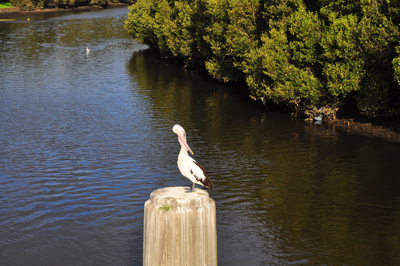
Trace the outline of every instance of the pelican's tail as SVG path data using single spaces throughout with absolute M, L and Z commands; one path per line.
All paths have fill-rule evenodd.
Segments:
M 200 164 L 194 160 L 193 161 L 202 171 L 204 175 L 204 180 L 202 179 L 195 179 L 197 180 L 203 184 L 203 185 L 211 190 L 214 188 L 213 184 L 211 180 L 211 179 L 208 174 L 207 169 L 206 169 Z
M 214 187 L 213 184 L 209 176 L 208 175 L 207 173 L 206 178 L 203 182 L 202 182 L 204 186 L 210 189 L 211 191 Z

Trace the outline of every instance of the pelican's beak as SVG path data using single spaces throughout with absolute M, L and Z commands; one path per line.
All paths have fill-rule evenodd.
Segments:
M 189 147 L 187 143 L 181 135 L 182 134 L 176 133 L 178 137 L 178 139 L 181 145 L 182 146 L 187 150 L 191 152 L 192 155 L 194 155 L 194 154 L 190 147 Z

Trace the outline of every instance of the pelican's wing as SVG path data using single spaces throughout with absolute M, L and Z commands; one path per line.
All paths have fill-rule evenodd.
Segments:
M 206 169 L 192 158 L 190 157 L 189 156 L 190 160 L 188 160 L 188 167 L 190 172 L 195 178 L 198 181 L 210 189 L 213 189 L 213 184 L 210 178 Z

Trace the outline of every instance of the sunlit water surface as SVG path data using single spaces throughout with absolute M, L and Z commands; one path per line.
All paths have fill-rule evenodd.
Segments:
M 91 12 L 43 15 L 24 20 L 0 22 L 0 265 L 142 265 L 143 205 L 153 190 L 167 186 L 191 185 L 189 181 L 180 175 L 176 165 L 179 144 L 171 129 L 176 122 L 186 128 L 189 144 L 194 151 L 196 159 L 207 167 L 216 187 L 209 194 L 217 203 L 218 259 L 221 266 L 260 265 L 400 265 L 400 145 L 338 131 L 324 126 L 309 124 L 285 114 L 271 113 L 231 92 L 229 87 L 214 83 L 187 70 L 158 60 L 143 50 L 147 47 L 133 41 L 122 27 L 128 11 L 126 7 Z M 91 49 L 89 55 L 84 54 L 87 46 Z

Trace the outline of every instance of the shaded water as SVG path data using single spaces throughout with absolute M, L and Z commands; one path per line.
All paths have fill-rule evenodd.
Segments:
M 209 169 L 216 189 L 209 193 L 217 205 L 218 255 L 220 265 L 400 265 L 400 144 L 338 132 L 334 129 L 305 123 L 302 119 L 292 119 L 287 114 L 269 113 L 229 92 L 229 87 L 213 83 L 181 68 L 160 61 L 142 50 L 146 47 L 134 42 L 122 27 L 127 11 L 126 7 L 106 10 L 63 15 L 57 14 L 34 17 L 30 21 L 0 22 L 0 188 L 0 265 L 140 265 L 142 261 L 143 205 L 153 190 L 166 186 L 190 185 L 189 181 L 180 175 L 176 165 L 179 144 L 171 129 L 176 122 L 186 128 L 189 144 L 194 151 L 196 159 Z M 87 46 L 91 51 L 88 57 L 84 52 Z

